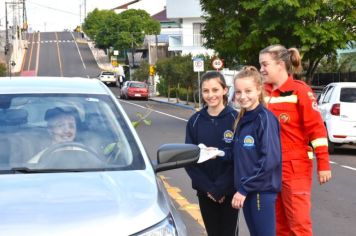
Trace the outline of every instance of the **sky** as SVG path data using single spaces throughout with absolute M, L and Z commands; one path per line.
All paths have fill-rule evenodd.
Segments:
M 47 32 L 56 31 L 62 31 L 65 29 L 72 30 L 84 20 L 84 4 L 86 1 L 86 13 L 88 13 L 96 8 L 101 9 L 111 9 L 131 1 L 129 0 L 25 0 L 29 31 L 42 31 L 40 32 L 49 31 Z M 11 2 L 15 0 L 0 0 L 0 27 L 3 31 L 5 28 L 5 2 Z M 12 9 L 9 3 L 8 6 L 8 20 L 12 15 Z M 150 0 L 151 3 L 157 0 Z

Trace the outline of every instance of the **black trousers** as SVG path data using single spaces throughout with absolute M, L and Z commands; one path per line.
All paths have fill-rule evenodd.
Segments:
M 215 202 L 206 196 L 202 194 L 198 194 L 199 203 L 200 209 L 205 226 L 208 236 L 238 236 L 238 218 L 239 210 L 232 208 L 231 204 L 232 196 L 227 196 L 222 204 Z

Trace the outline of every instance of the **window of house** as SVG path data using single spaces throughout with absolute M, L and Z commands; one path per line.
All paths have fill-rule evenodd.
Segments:
M 202 34 L 202 29 L 203 31 L 204 25 L 201 23 L 193 23 L 193 46 L 203 46 L 205 40 Z

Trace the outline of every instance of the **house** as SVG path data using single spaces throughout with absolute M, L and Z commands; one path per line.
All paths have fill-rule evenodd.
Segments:
M 191 53 L 193 56 L 199 54 L 206 54 L 212 56 L 215 52 L 211 49 L 205 48 L 203 45 L 205 40 L 201 32 L 203 29 L 205 20 L 202 18 L 203 12 L 201 8 L 199 0 L 182 0 L 178 1 L 174 0 L 166 0 L 167 18 L 179 22 L 179 27 L 175 28 L 173 32 L 170 32 L 169 37 L 169 45 L 168 50 L 176 53 L 180 53 L 184 55 Z

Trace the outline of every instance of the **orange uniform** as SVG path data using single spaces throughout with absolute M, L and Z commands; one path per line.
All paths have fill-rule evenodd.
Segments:
M 286 82 L 276 90 L 272 90 L 271 84 L 266 84 L 265 88 L 266 92 L 266 100 L 268 107 L 276 116 L 279 120 L 281 127 L 282 161 L 282 192 L 278 194 L 276 205 L 277 235 L 301 235 L 305 236 L 312 235 L 311 212 L 311 193 L 313 164 L 309 144 L 312 144 L 317 160 L 317 171 L 330 170 L 327 136 L 325 127 L 318 109 L 316 100 L 311 88 L 301 81 L 295 80 L 290 76 Z

